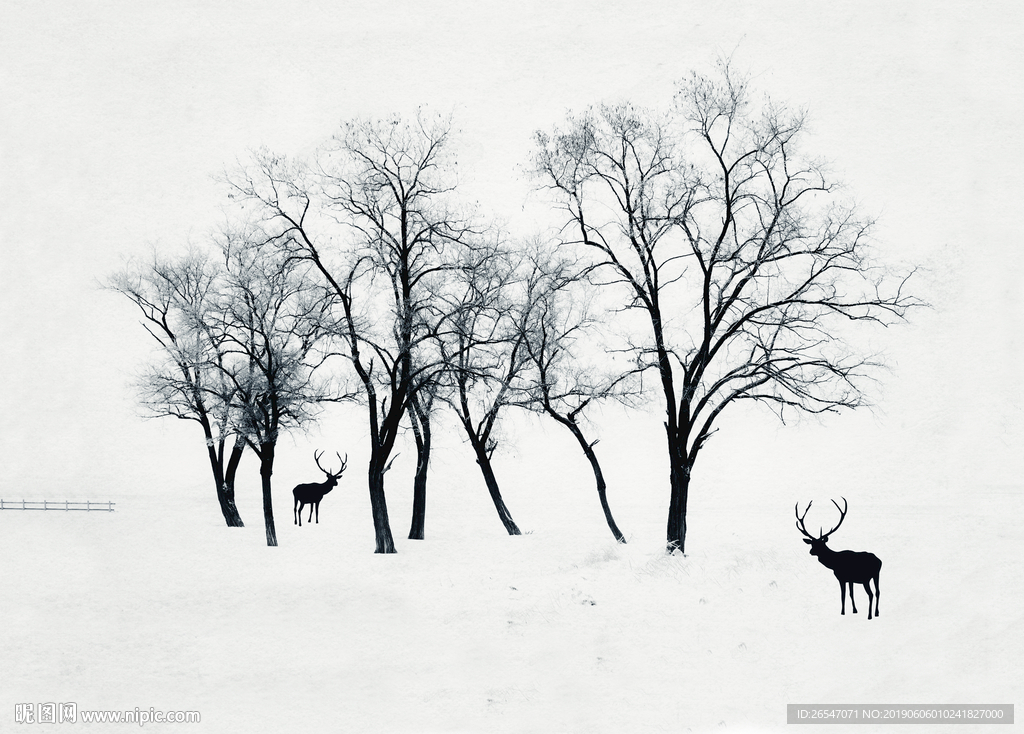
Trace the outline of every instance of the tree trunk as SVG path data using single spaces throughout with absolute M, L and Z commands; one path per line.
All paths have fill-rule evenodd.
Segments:
M 389 467 L 387 461 L 393 447 L 394 437 L 402 413 L 395 408 L 402 404 L 400 400 L 392 402 L 392 409 L 384 418 L 384 426 L 378 430 L 378 418 L 375 394 L 371 383 L 367 378 L 364 382 L 367 391 L 370 415 L 371 433 L 371 453 L 368 468 L 368 487 L 371 505 L 371 512 L 375 535 L 375 553 L 388 554 L 396 552 L 390 526 L 386 500 L 384 475 Z
M 502 498 L 484 442 L 480 441 L 478 437 L 471 433 L 470 439 L 477 457 L 477 462 L 480 467 L 487 487 L 499 517 L 509 535 L 520 535 L 521 531 L 514 521 Z
M 667 549 L 669 553 L 679 552 L 685 555 L 686 519 L 686 512 L 691 468 L 686 458 L 685 443 L 679 435 L 669 429 L 668 436 L 670 463 L 670 476 L 671 492 L 669 514 L 667 528 Z
M 412 516 L 409 539 L 424 540 L 426 495 L 428 468 L 431 445 L 431 437 L 429 413 L 420 410 L 414 405 L 410 412 L 410 416 L 417 447 L 417 466 L 414 481 L 414 490 Z
M 371 458 L 368 477 L 372 516 L 374 525 L 376 546 L 375 553 L 391 554 L 396 552 L 389 522 L 384 485 L 384 474 L 385 470 L 384 457 L 380 456 L 381 451 L 375 447 Z
M 564 423 L 576 438 L 593 469 L 599 498 L 608 526 L 617 542 L 625 544 L 625 538 L 615 522 L 608 503 L 606 493 L 606 483 L 598 460 L 592 444 L 587 442 L 581 430 L 575 422 L 569 421 Z
M 210 464 L 214 479 L 217 498 L 227 526 L 232 527 L 242 527 L 243 525 L 234 502 L 233 479 L 230 491 L 226 484 L 223 462 L 224 439 L 222 437 L 217 443 L 213 438 L 209 423 L 204 417 L 201 422 L 204 431 Z M 234 451 L 231 458 L 234 459 Z
M 260 472 L 262 481 L 263 503 L 267 542 L 268 546 L 278 546 L 273 512 L 271 482 L 275 453 L 275 443 L 262 443 L 260 447 L 260 457 L 261 463 Z
M 245 446 L 244 438 L 236 437 L 225 471 L 220 496 L 222 509 L 225 513 L 225 518 L 229 527 L 244 527 L 235 503 L 235 477 Z

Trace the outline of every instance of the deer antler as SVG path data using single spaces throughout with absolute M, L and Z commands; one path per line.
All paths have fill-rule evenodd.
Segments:
M 810 539 L 815 540 L 817 539 L 807 531 L 804 524 L 804 520 L 808 511 L 813 503 L 813 501 L 810 501 L 803 515 L 800 515 L 798 509 L 799 503 L 795 503 L 795 511 L 797 519 L 796 525 L 803 535 Z
M 799 503 L 795 504 L 795 511 L 797 518 L 797 528 L 808 538 L 815 540 L 820 540 L 827 541 L 830 535 L 836 531 L 841 525 L 845 518 L 848 508 L 848 503 L 843 497 L 844 507 L 841 508 L 833 498 L 832 502 L 840 512 L 841 516 L 839 522 L 831 530 L 826 533 L 820 528 L 818 537 L 815 537 L 806 530 L 804 521 L 813 501 L 809 502 L 805 512 L 801 516 L 798 509 Z
M 331 474 L 320 465 L 319 458 L 323 455 L 323 451 L 316 452 L 315 450 L 314 455 L 316 464 L 320 470 L 324 472 L 325 474 L 329 475 Z
M 323 468 L 318 459 L 322 456 L 323 451 L 313 453 L 317 466 L 329 477 L 338 478 L 345 470 L 347 466 L 347 452 L 343 460 L 339 452 L 335 452 L 341 462 L 341 467 L 337 473 L 332 472 Z
M 839 528 L 844 520 L 847 513 L 848 504 L 844 497 L 842 498 L 844 502 L 844 507 L 840 508 L 837 502 L 833 499 L 832 502 L 840 512 L 841 516 L 838 524 L 833 527 L 830 531 L 822 536 L 822 540 L 827 540 L 829 536 Z

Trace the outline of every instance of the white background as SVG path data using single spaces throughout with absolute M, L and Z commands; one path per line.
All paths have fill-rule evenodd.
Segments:
M 407 631 L 422 608 L 449 621 L 456 605 L 480 598 L 480 615 L 504 615 L 516 574 L 542 579 L 520 618 L 549 649 L 576 623 L 578 584 L 594 564 L 606 570 L 608 605 L 621 605 L 593 629 L 614 641 L 619 620 L 648 609 L 613 673 L 579 660 L 576 682 L 600 675 L 598 702 L 649 674 L 642 698 L 648 728 L 776 727 L 788 703 L 820 701 L 843 690 L 896 703 L 926 703 L 966 695 L 974 702 L 1012 703 L 1021 690 L 1002 675 L 1022 646 L 1018 594 L 1024 396 L 1020 376 L 1022 316 L 1023 12 L 1015 3 L 733 3 L 535 2 L 245 3 L 7 2 L 0 9 L 0 498 L 116 500 L 122 509 L 111 517 L 2 513 L 0 722 L 19 701 L 77 700 L 85 708 L 149 706 L 161 690 L 165 709 L 205 708 L 204 730 L 284 731 L 297 714 L 272 693 L 305 691 L 303 662 L 280 632 L 298 613 L 273 592 L 300 568 L 307 582 L 349 585 L 354 569 L 370 575 L 364 600 L 405 594 L 414 606 L 383 622 L 364 606 L 341 620 L 330 603 L 307 610 L 329 660 L 355 636 L 400 628 L 403 645 L 425 638 Z M 139 418 L 129 383 L 151 349 L 129 306 L 99 284 L 127 259 L 200 241 L 217 221 L 225 190 L 214 178 L 258 145 L 298 156 L 320 144 L 344 118 L 431 109 L 454 111 L 465 192 L 521 227 L 531 133 L 599 100 L 667 105 L 675 80 L 728 54 L 772 97 L 809 110 L 812 147 L 830 159 L 852 195 L 879 219 L 874 238 L 891 263 L 922 265 L 915 288 L 934 307 L 873 338 L 888 363 L 871 411 L 782 427 L 758 410 L 730 415 L 700 460 L 691 503 L 690 565 L 666 566 L 659 554 L 668 496 L 660 420 L 609 409 L 596 418 L 613 506 L 633 544 L 609 549 L 584 466 L 563 436 L 530 420 L 514 419 L 497 466 L 508 504 L 534 546 L 507 546 L 465 447 L 455 434 L 442 438 L 433 473 L 426 551 L 399 539 L 399 555 L 420 557 L 390 576 L 369 558 L 373 537 L 363 476 L 367 440 L 360 411 L 329 413 L 321 429 L 282 441 L 276 484 L 280 556 L 269 562 L 262 540 L 255 461 L 243 462 L 238 501 L 248 528 L 225 539 L 196 427 Z M 516 683 L 481 681 L 504 665 L 459 656 L 453 684 L 434 689 L 417 673 L 396 665 L 402 645 L 365 653 L 371 684 L 351 702 L 349 724 L 392 725 L 395 729 L 628 727 L 637 720 L 627 701 L 590 721 L 579 695 L 555 696 L 559 655 L 524 664 Z M 867 620 L 836 614 L 835 581 L 806 554 L 788 515 L 793 502 L 841 495 L 852 501 L 841 547 L 873 548 L 918 595 L 887 586 L 893 609 L 884 638 L 856 641 Z M 685 598 L 704 599 L 702 583 L 732 596 L 754 583 L 779 595 L 756 620 L 814 603 L 810 628 L 759 629 L 741 608 L 668 625 L 688 654 L 660 660 L 667 639 L 657 623 Z M 318 447 L 350 453 L 343 495 L 329 496 L 316 541 L 292 529 L 287 489 L 310 476 L 310 453 Z M 746 669 L 716 649 L 712 692 L 726 690 L 736 674 L 758 703 L 729 709 L 726 698 L 694 694 L 709 669 L 693 660 L 702 635 L 722 641 L 743 627 L 776 647 Z M 860 651 L 888 649 L 917 629 L 921 645 L 898 658 L 890 689 L 840 687 L 874 671 L 870 657 L 855 662 L 846 680 L 842 657 L 811 661 L 827 639 Z M 225 636 L 206 623 L 222 613 L 247 635 L 277 638 L 276 655 L 208 653 Z M 388 480 L 395 536 L 404 537 L 413 452 L 406 449 Z M 144 635 L 103 645 L 103 625 L 88 644 L 88 626 L 115 615 L 120 630 L 206 626 L 206 637 Z M 155 564 L 190 602 L 161 611 L 139 575 Z M 118 577 L 108 596 L 82 607 L 37 581 L 54 572 L 79 593 Z M 457 585 L 495 584 L 490 594 L 447 597 L 432 585 L 441 571 Z M 232 556 L 226 576 L 192 582 L 206 552 Z M 311 728 L 329 727 L 338 692 L 310 704 Z M 225 586 L 224 600 L 257 599 L 267 623 L 251 621 L 212 592 Z M 836 688 L 801 688 L 798 650 L 815 681 L 832 670 Z M 352 665 L 316 669 L 321 679 L 351 690 Z M 766 683 L 781 662 L 794 666 L 786 687 Z M 931 651 L 949 635 L 961 635 L 955 655 Z M 162 656 L 152 680 L 129 672 Z M 388 679 L 424 689 L 412 702 Z M 49 641 L 56 625 L 75 632 L 62 644 Z M 469 638 L 498 634 L 466 620 Z M 263 665 L 281 676 L 244 679 Z M 215 691 L 252 694 L 242 705 Z M 204 669 L 189 644 L 213 656 Z M 656 578 L 648 597 L 632 585 Z M 931 672 L 920 686 L 910 686 L 913 672 Z M 962 637 L 988 629 L 984 643 Z M 310 569 L 310 553 L 329 559 Z M 523 552 L 525 567 L 507 568 Z

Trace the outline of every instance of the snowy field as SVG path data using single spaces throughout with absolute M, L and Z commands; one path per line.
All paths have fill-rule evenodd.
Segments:
M 139 725 L 16 724 L 19 703 L 74 702 L 80 711 L 199 711 L 201 723 L 146 724 L 145 731 L 223 734 L 396 733 L 900 732 L 903 727 L 788 726 L 786 704 L 1016 704 L 1024 704 L 1024 461 L 1024 228 L 1021 221 L 1024 100 L 1024 7 L 1021 3 L 763 2 L 410 2 L 15 2 L 0 2 L 0 476 L 0 499 L 117 502 L 115 513 L 0 511 L 0 732 L 131 731 Z M 596 409 L 592 417 L 612 509 L 630 543 L 617 547 L 603 521 L 588 465 L 566 430 L 518 416 L 505 425 L 494 469 L 522 537 L 505 536 L 465 442 L 437 426 L 423 541 L 407 541 L 415 450 L 404 444 L 386 482 L 397 555 L 375 555 L 365 471 L 368 453 L 365 412 L 337 405 L 316 429 L 280 440 L 274 478 L 279 548 L 266 548 L 256 461 L 247 453 L 238 476 L 238 505 L 246 528 L 227 529 L 219 512 L 198 427 L 174 421 L 143 421 L 131 386 L 153 352 L 128 303 L 98 287 L 126 261 L 203 243 L 222 221 L 226 192 L 216 177 L 255 148 L 300 157 L 331 136 L 344 119 L 452 111 L 458 132 L 460 194 L 525 239 L 544 229 L 550 206 L 527 175 L 535 134 L 597 103 L 625 101 L 664 109 L 679 80 L 727 55 L 778 103 L 809 112 L 808 153 L 832 161 L 845 193 L 878 223 L 871 236 L 886 264 L 921 267 L 910 284 L 933 308 L 912 314 L 909 325 L 874 331 L 856 346 L 887 364 L 869 394 L 877 409 L 781 425 L 764 411 L 728 410 L 697 463 L 690 498 L 686 557 L 664 555 L 669 474 L 660 415 Z M 838 497 L 849 500 L 849 514 L 830 546 L 876 553 L 882 560 L 880 618 L 867 620 L 865 594 L 857 589 L 858 614 L 841 616 L 838 583 L 811 555 L 794 525 L 793 503 L 814 501 L 807 527 L 831 526 Z M 312 461 L 314 450 L 348 452 L 349 469 L 322 505 L 319 526 L 292 525 L 291 487 L 323 478 Z M 924 726 L 909 731 L 1010 732 L 1021 726 Z
M 565 456 L 564 462 L 502 462 L 506 499 L 526 535 L 507 538 L 458 439 L 441 440 L 431 487 L 425 541 L 406 541 L 409 485 L 397 463 L 389 494 L 398 555 L 374 555 L 364 476 L 351 469 L 323 503 L 320 525 L 293 526 L 288 488 L 306 476 L 277 476 L 276 505 L 280 548 L 266 548 L 251 463 L 238 491 L 246 529 L 225 529 L 207 482 L 150 498 L 124 487 L 104 498 L 118 502 L 116 513 L 0 512 L 4 731 L 16 702 L 75 701 L 80 709 L 196 710 L 201 724 L 146 724 L 147 730 L 230 732 L 680 732 L 785 730 L 787 703 L 1019 703 L 1023 616 L 1019 604 L 1024 505 L 1020 491 L 990 487 L 843 487 L 851 509 L 831 546 L 873 551 L 882 558 L 880 618 L 868 622 L 864 592 L 858 588 L 859 615 L 840 616 L 837 582 L 810 556 L 794 526 L 791 501 L 817 499 L 811 517 L 832 522 L 827 493 L 799 496 L 768 481 L 763 492 L 749 492 L 749 464 L 717 467 L 718 483 L 693 490 L 688 556 L 667 557 L 661 549 L 665 488 L 656 482 L 660 466 L 609 465 L 611 504 L 631 543 L 617 547 L 603 522 L 583 463 L 559 434 L 536 427 L 518 437 L 524 452 Z M 80 724 L 50 730 L 121 730 Z M 661 457 L 662 444 L 650 444 L 651 457 Z

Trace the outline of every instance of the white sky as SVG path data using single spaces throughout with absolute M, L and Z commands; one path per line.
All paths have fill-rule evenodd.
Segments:
M 880 216 L 877 239 L 890 258 L 930 266 L 919 289 L 937 308 L 917 316 L 913 326 L 878 337 L 892 364 L 878 413 L 774 432 L 769 437 L 781 463 L 805 461 L 863 482 L 891 472 L 925 482 L 1020 485 L 1023 429 L 1020 380 L 1022 288 L 1021 220 L 1024 108 L 1024 10 L 1013 2 L 527 2 L 492 4 L 473 2 L 5 2 L 0 9 L 0 497 L 61 499 L 84 486 L 95 497 L 110 483 L 167 481 L 177 462 L 170 445 L 185 447 L 188 462 L 204 472 L 197 434 L 137 419 L 126 383 L 149 348 L 129 306 L 97 286 L 126 256 L 144 255 L 152 245 L 172 250 L 203 234 L 216 219 L 222 191 L 212 177 L 256 145 L 295 155 L 320 143 L 346 117 L 413 110 L 419 104 L 455 110 L 467 183 L 488 207 L 511 215 L 521 207 L 525 189 L 520 177 L 533 130 L 554 125 L 568 110 L 611 98 L 665 105 L 675 79 L 727 52 L 755 75 L 762 90 L 810 111 L 814 148 L 829 157 L 864 207 Z M 772 423 L 738 426 L 715 441 L 743 441 Z

